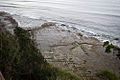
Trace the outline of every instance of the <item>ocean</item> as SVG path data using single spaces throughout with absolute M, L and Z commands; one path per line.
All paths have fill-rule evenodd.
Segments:
M 4 11 L 12 14 L 13 17 L 18 21 L 20 26 L 23 27 L 34 27 L 39 26 L 42 24 L 40 23 L 49 22 L 55 22 L 61 24 L 65 24 L 67 25 L 75 31 L 79 31 L 83 34 L 87 35 L 88 36 L 92 36 L 97 38 L 101 40 L 111 40 L 115 38 L 120 38 L 120 0 L 0 0 L 0 11 Z

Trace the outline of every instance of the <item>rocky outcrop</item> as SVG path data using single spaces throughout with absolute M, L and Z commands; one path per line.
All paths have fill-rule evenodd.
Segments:
M 0 30 L 0 80 L 4 80 L 5 77 L 6 80 L 74 80 L 81 80 L 78 77 L 65 71 L 54 67 L 50 65 L 45 61 L 43 56 L 42 56 L 40 51 L 37 49 L 35 44 L 33 40 L 30 39 L 30 34 L 28 33 L 29 29 L 28 31 L 14 25 L 17 25 L 16 22 L 14 22 L 12 24 L 12 20 L 14 21 L 14 19 L 13 18 L 8 15 L 10 14 L 5 13 L 3 14 L 2 12 L 0 20 L 1 21 Z M 49 26 L 53 26 L 51 25 L 42 25 L 46 27 Z M 15 35 L 14 32 L 13 31 L 15 31 Z M 14 35 L 12 35 L 13 33 Z M 4 76 L 4 78 L 2 77 Z
M 105 49 L 102 47 L 102 43 L 98 40 L 92 37 L 87 37 L 81 34 L 82 33 L 77 33 L 67 30 L 65 30 L 56 25 L 55 23 L 50 22 L 44 24 L 40 27 L 30 30 L 32 35 L 34 35 L 35 36 L 31 38 L 34 38 L 36 42 L 39 49 L 41 50 L 42 54 L 49 63 L 57 67 L 63 68 L 64 69 L 82 78 L 86 78 L 86 76 L 93 77 L 95 77 L 96 79 L 95 73 L 100 72 L 98 71 L 104 70 L 106 69 L 114 72 L 118 75 L 120 75 L 120 69 L 119 64 L 120 66 L 120 61 L 112 54 L 108 54 L 104 53 Z M 14 34 L 14 28 L 18 26 L 18 23 L 12 18 L 10 14 L 4 12 L 0 12 L 0 33 L 6 33 L 7 29 L 10 33 Z M 67 27 L 66 25 L 62 25 L 65 27 L 65 26 Z M 98 80 L 97 78 L 96 80 Z
M 95 76 L 94 74 L 102 70 L 104 70 L 106 69 L 114 72 L 119 75 L 120 70 L 119 69 L 120 61 L 112 54 L 108 54 L 104 53 L 105 49 L 103 48 L 102 43 L 98 40 L 92 37 L 87 37 L 82 35 L 82 34 L 69 31 L 61 29 L 61 28 L 57 26 L 53 23 L 54 25 L 53 25 L 46 27 L 41 26 L 40 28 L 34 29 L 34 37 L 38 45 L 38 47 L 41 51 L 42 53 L 49 63 L 53 65 L 67 70 L 72 73 L 73 73 L 78 76 L 86 76 L 90 75 Z M 48 25 L 53 24 L 51 23 L 46 23 L 43 25 Z
M 7 31 L 5 30 L 7 29 L 10 33 L 14 34 L 14 31 L 13 31 L 15 27 L 19 26 L 18 25 L 18 23 L 14 20 L 16 19 L 13 19 L 11 15 L 8 13 L 4 12 L 0 12 L 0 28 L 1 32 Z

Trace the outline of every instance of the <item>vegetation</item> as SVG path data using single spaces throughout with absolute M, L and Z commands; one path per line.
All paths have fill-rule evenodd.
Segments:
M 62 69 L 54 68 L 56 69 L 58 73 L 57 72 L 58 75 L 57 80 L 80 80 L 78 77 L 70 73 L 65 70 L 60 70 Z
M 115 46 L 111 43 L 108 42 L 110 41 L 106 41 L 105 43 L 104 41 L 103 47 L 106 47 L 105 52 L 109 54 L 110 53 L 113 51 L 113 54 L 117 54 L 116 55 L 120 60 L 120 48 L 116 46 Z M 117 37 L 115 40 L 119 40 Z
M 116 73 L 113 73 L 107 70 L 103 70 L 103 71 L 100 72 L 102 73 L 95 74 L 102 79 L 100 80 L 119 80 L 115 74 Z
M 30 39 L 30 34 L 25 30 L 19 27 L 16 27 L 14 31 L 15 33 L 15 35 L 13 35 L 6 30 L 3 32 L 2 32 L 0 27 L 0 31 L 0 63 L 0 70 L 5 78 L 7 80 L 80 80 L 77 77 L 65 71 L 52 67 L 49 65 L 41 54 L 39 50 L 39 49 L 36 48 L 34 41 Z

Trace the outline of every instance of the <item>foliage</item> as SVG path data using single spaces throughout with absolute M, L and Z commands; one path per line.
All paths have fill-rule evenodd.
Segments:
M 30 34 L 25 30 L 19 27 L 16 27 L 14 31 L 15 33 L 15 35 L 10 34 L 7 30 L 5 33 L 0 33 L 0 70 L 3 74 L 6 80 L 80 80 L 75 76 L 74 76 L 71 74 L 66 72 L 66 73 L 61 70 L 59 70 L 56 68 L 50 66 L 44 59 L 44 58 L 40 52 L 39 49 L 36 48 L 34 41 L 30 39 Z
M 102 73 L 97 73 L 96 75 L 104 80 L 107 80 L 105 79 L 110 80 L 118 80 L 117 75 L 116 77 L 115 73 L 113 73 L 107 70 L 103 70 L 103 71 L 100 72 Z
M 104 42 L 103 47 L 105 47 L 105 46 L 109 45 L 109 41 L 105 41 L 107 42 Z
M 51 68 L 47 67 L 49 66 L 47 62 L 45 61 L 43 56 L 42 56 L 40 52 L 36 47 L 33 41 L 29 38 L 30 36 L 28 32 L 19 27 L 16 27 L 15 30 L 15 36 L 11 35 L 10 33 L 6 31 L 8 33 L 6 34 L 1 33 L 0 37 L 1 41 L 0 46 L 1 44 L 0 50 L 1 54 L 0 52 L 0 69 L 4 76 L 6 80 L 11 80 L 9 79 L 16 80 L 34 80 L 32 79 L 37 80 L 48 80 L 49 77 L 49 79 L 49 80 L 53 80 L 54 79 L 50 79 L 52 77 L 53 78 L 54 76 L 54 72 Z
M 111 53 L 113 49 L 113 53 L 114 52 L 118 51 L 117 52 L 116 56 L 120 59 L 120 48 L 116 46 L 114 46 L 111 42 L 110 44 L 107 40 L 105 43 L 104 41 L 103 47 L 107 47 L 105 48 L 105 52 L 109 54 L 110 53 Z
M 57 80 L 80 80 L 78 77 L 70 73 L 65 70 L 62 70 L 58 68 L 55 68 L 58 73 L 56 74 L 58 75 Z
M 16 42 L 14 38 L 10 33 L 6 31 L 5 33 L 1 33 L 0 36 L 0 69 L 4 76 L 5 76 L 6 80 L 10 80 L 9 79 L 11 75 L 10 73 L 12 73 L 12 69 L 14 60 L 15 60 L 15 56 L 17 53 L 16 54 L 17 50 L 16 48 L 17 46 Z

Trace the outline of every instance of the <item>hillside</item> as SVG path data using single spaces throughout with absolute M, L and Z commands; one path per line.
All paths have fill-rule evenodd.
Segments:
M 38 27 L 29 29 L 24 29 L 20 27 L 19 26 L 15 19 L 12 18 L 10 14 L 4 12 L 0 12 L 0 71 L 5 79 L 6 80 L 107 80 L 104 78 L 99 77 L 95 76 L 102 71 L 108 74 L 108 78 L 111 75 L 115 76 L 116 74 L 119 78 L 120 72 L 120 62 L 113 53 L 109 54 L 105 54 L 105 48 L 103 48 L 103 43 L 102 43 L 98 40 L 96 38 L 90 37 L 85 36 L 80 33 L 69 31 L 71 30 L 64 30 L 68 27 L 64 24 L 60 25 L 57 25 L 57 23 L 49 22 L 42 25 Z M 113 79 L 119 80 L 115 77 L 109 80 L 115 80 Z M 113 73 L 113 74 L 109 73 L 109 71 Z
M 10 14 L 3 12 L 1 12 L 0 15 L 0 72 L 3 73 L 0 76 L 0 80 L 2 75 L 5 79 L 6 80 L 80 80 L 80 79 L 73 75 L 65 71 L 58 68 L 53 67 L 53 66 L 48 63 L 47 62 L 41 54 L 40 50 L 36 48 L 36 44 L 31 38 L 30 33 L 26 30 L 23 29 L 19 27 L 18 26 L 17 22 L 12 18 Z

